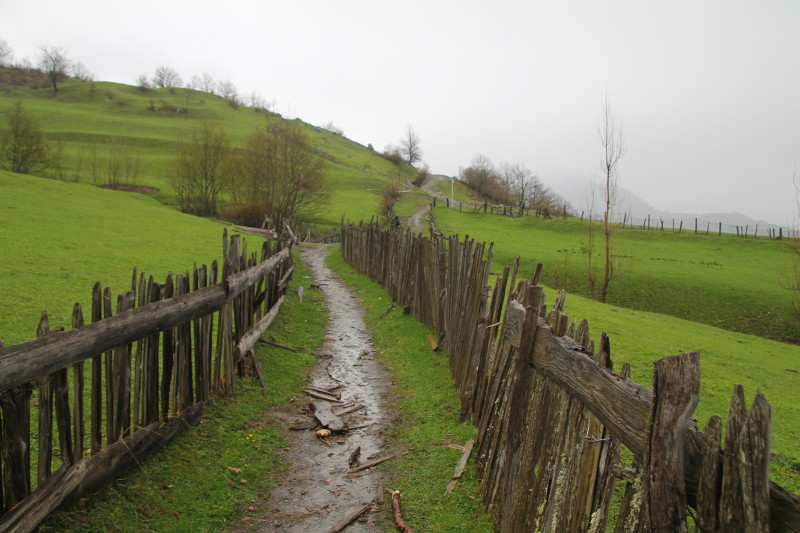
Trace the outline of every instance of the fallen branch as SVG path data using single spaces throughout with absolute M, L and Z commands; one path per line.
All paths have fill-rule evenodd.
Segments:
M 240 487 L 234 482 L 229 478 L 226 475 L 222 474 L 222 477 L 225 481 L 232 489 L 241 490 L 241 487 Z
M 385 318 L 391 311 L 395 309 L 395 305 L 393 304 L 391 304 L 387 310 L 381 315 L 380 316 L 381 319 Z
M 474 440 L 470 440 L 464 445 L 462 454 L 455 468 L 454 474 L 444 493 L 444 497 L 448 496 L 456 486 L 457 482 L 461 479 L 468 460 L 474 445 Z
M 332 392 L 340 387 L 338 386 L 329 389 L 310 387 L 306 390 L 322 395 L 327 396 L 336 400 L 341 400 L 340 394 L 335 394 Z M 329 399 L 327 398 L 319 398 L 322 399 Z
M 271 340 L 260 340 L 261 343 L 280 348 L 288 350 L 294 352 L 299 352 L 306 351 L 306 348 L 298 346 L 294 346 L 281 344 Z
M 328 533 L 338 533 L 345 529 L 349 525 L 356 520 L 365 512 L 371 508 L 372 502 L 361 504 L 352 508 L 351 512 L 347 515 L 335 525 L 328 530 Z
M 336 403 L 344 403 L 336 397 L 330 394 L 326 393 L 318 392 L 308 389 L 302 391 L 312 397 L 318 399 Z
M 392 494 L 392 507 L 394 514 L 395 522 L 398 530 L 404 533 L 413 533 L 413 531 L 407 524 L 404 520 L 402 516 L 401 507 L 401 495 L 400 491 L 393 491 Z
M 392 455 L 367 463 L 356 468 L 351 469 L 346 472 L 349 474 L 353 473 L 370 468 L 377 465 L 381 463 L 395 458 L 396 456 Z
M 365 408 L 365 405 L 361 404 L 358 404 L 345 409 L 340 412 L 334 413 L 338 416 L 339 416 L 351 413 L 359 410 Z

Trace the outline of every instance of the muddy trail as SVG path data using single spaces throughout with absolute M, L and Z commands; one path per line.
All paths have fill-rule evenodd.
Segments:
M 260 532 L 292 532 L 329 531 L 360 510 L 365 511 L 345 529 L 348 533 L 384 531 L 380 524 L 384 519 L 375 501 L 383 501 L 383 481 L 380 467 L 352 471 L 391 455 L 384 447 L 381 433 L 388 417 L 382 407 L 382 396 L 386 389 L 386 375 L 381 366 L 374 360 L 371 339 L 366 329 L 359 300 L 333 274 L 324 262 L 328 250 L 323 246 L 316 248 L 301 248 L 301 257 L 313 273 L 314 282 L 324 293 L 329 316 L 324 345 L 317 354 L 319 362 L 313 372 L 306 394 L 298 398 L 296 410 L 276 414 L 285 425 L 290 446 L 282 455 L 282 460 L 290 467 L 286 479 L 273 490 L 261 521 Z M 347 426 L 347 430 L 320 437 L 312 426 L 318 421 L 309 405 L 312 401 L 319 415 L 329 410 Z M 339 396 L 339 401 L 327 401 L 319 398 L 330 395 Z M 308 392 L 319 397 L 306 396 Z

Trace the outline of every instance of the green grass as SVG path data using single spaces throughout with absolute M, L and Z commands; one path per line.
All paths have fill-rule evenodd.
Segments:
M 221 257 L 223 225 L 168 209 L 153 199 L 140 194 L 112 191 L 81 184 L 67 183 L 0 171 L 0 256 L 6 259 L 0 268 L 0 290 L 4 303 L 0 310 L 0 335 L 7 345 L 34 339 L 41 310 L 49 311 L 51 326 L 69 325 L 73 303 L 81 302 L 87 316 L 94 282 L 112 287 L 114 294 L 130 289 L 133 267 L 163 282 L 168 272 L 189 271 L 193 264 L 208 264 Z M 247 237 L 252 251 L 262 242 L 256 237 Z
M 156 187 L 159 191 L 154 197 L 165 205 L 176 206 L 177 200 L 170 178 L 174 174 L 175 142 L 179 136 L 198 127 L 203 122 L 211 122 L 228 133 L 234 147 L 241 147 L 254 129 L 284 119 L 276 114 L 245 107 L 231 108 L 222 98 L 203 92 L 177 89 L 173 95 L 166 89 L 155 89 L 143 92 L 132 86 L 107 82 L 87 82 L 71 79 L 62 83 L 57 97 L 48 89 L 8 88 L 0 94 L 0 122 L 20 98 L 39 121 L 49 142 L 64 142 L 64 164 L 67 180 L 98 185 L 106 183 L 102 170 L 108 158 L 108 140 L 113 138 L 129 142 L 137 156 L 141 172 L 135 184 Z M 413 175 L 413 169 L 408 164 L 399 168 L 362 145 L 318 127 L 299 121 L 309 137 L 310 144 L 326 158 L 326 170 L 331 188 L 330 202 L 314 219 L 307 222 L 323 231 L 338 225 L 343 213 L 351 219 L 370 218 L 377 210 L 380 188 L 390 179 L 405 179 Z M 165 110 L 169 105 L 187 110 L 184 114 Z M 100 175 L 94 175 L 91 169 L 94 158 Z M 150 111 L 151 103 L 160 110 Z
M 448 198 L 451 198 L 451 191 L 455 196 L 455 201 L 465 203 L 474 201 L 473 197 L 474 193 L 472 189 L 463 184 L 461 181 L 456 179 L 451 185 L 451 179 L 441 179 L 433 185 L 432 190 L 439 193 Z
M 772 406 L 772 452 L 778 456 L 772 462 L 771 479 L 796 493 L 800 493 L 800 407 L 795 400 L 796 391 L 800 389 L 800 375 L 786 370 L 800 370 L 800 347 L 721 329 L 663 315 L 604 305 L 592 300 L 568 294 L 565 311 L 578 319 L 588 318 L 595 339 L 602 330 L 610 335 L 612 360 L 618 370 L 626 361 L 631 363 L 633 380 L 652 388 L 653 361 L 687 351 L 699 351 L 701 387 L 700 402 L 694 416 L 701 431 L 711 415 L 719 415 L 726 422 L 734 384 L 743 384 L 748 404 L 752 403 L 756 391 L 760 389 Z M 546 303 L 551 306 L 555 296 L 554 291 L 548 290 Z
M 398 444 L 403 451 L 402 457 L 384 464 L 391 478 L 386 488 L 400 490 L 403 496 L 403 514 L 410 527 L 416 531 L 435 532 L 461 531 L 466 532 L 485 532 L 493 530 L 490 517 L 485 514 L 473 465 L 469 467 L 451 495 L 446 500 L 442 496 L 460 457 L 460 451 L 447 447 L 448 443 L 463 444 L 476 436 L 475 427 L 459 420 L 460 404 L 451 376 L 448 359 L 444 351 L 432 352 L 428 338 L 432 332 L 415 319 L 396 310 L 381 319 L 392 300 L 380 286 L 359 274 L 343 261 L 337 248 L 328 258 L 327 263 L 359 297 L 365 310 L 365 318 L 379 360 L 391 375 L 391 403 L 398 408 L 397 423 L 385 432 L 388 442 Z
M 612 282 L 608 303 L 625 307 L 669 315 L 722 328 L 778 340 L 795 342 L 800 340 L 800 322 L 792 307 L 790 291 L 784 289 L 781 283 L 792 267 L 793 256 L 784 241 L 698 234 L 687 232 L 680 234 L 627 228 L 618 232 L 618 253 L 622 260 L 621 275 Z M 586 242 L 585 222 L 574 219 L 511 218 L 488 214 L 460 213 L 454 209 L 436 208 L 437 222 L 441 230 L 470 236 L 477 240 L 495 243 L 496 265 L 510 264 L 517 255 L 523 259 L 523 271 L 530 273 L 537 261 L 545 264 L 542 281 L 549 286 L 585 296 L 589 294 L 583 250 Z
M 236 396 L 226 399 L 214 398 L 211 405 L 205 408 L 203 419 L 174 442 L 113 483 L 65 511 L 51 517 L 42 527 L 42 531 L 121 532 L 138 532 L 142 531 L 207 532 L 240 529 L 269 511 L 263 506 L 270 490 L 287 468 L 278 455 L 288 444 L 269 412 L 277 406 L 287 404 L 307 380 L 308 369 L 316 362 L 313 352 L 321 346 L 327 319 L 322 293 L 308 290 L 301 305 L 294 295 L 293 286 L 308 283 L 306 277 L 310 275 L 294 252 L 296 272 L 287 299 L 267 334 L 280 343 L 306 347 L 306 352 L 294 353 L 270 346 L 258 346 L 256 350 L 268 384 L 266 393 L 256 380 L 245 379 L 238 382 Z M 225 481 L 223 474 L 239 484 L 240 490 L 232 490 Z M 243 471 L 238 475 L 228 471 L 229 466 Z

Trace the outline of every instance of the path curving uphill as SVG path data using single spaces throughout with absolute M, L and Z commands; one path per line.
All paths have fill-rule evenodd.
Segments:
M 324 261 L 327 254 L 327 246 L 315 248 L 301 248 L 301 256 L 312 272 L 316 283 L 324 293 L 329 315 L 324 347 L 317 353 L 320 361 L 312 373 L 311 388 L 330 389 L 341 386 L 333 391 L 341 394 L 341 404 L 335 404 L 334 412 L 346 410 L 348 405 L 364 407 L 342 417 L 351 429 L 341 434 L 318 439 L 313 430 L 290 431 L 288 437 L 290 447 L 281 457 L 290 468 L 284 483 L 274 489 L 266 507 L 267 513 L 262 519 L 261 532 L 327 532 L 374 500 L 383 483 L 380 467 L 349 474 L 348 469 L 390 455 L 385 451 L 381 431 L 388 421 L 382 406 L 382 396 L 386 389 L 386 374 L 374 357 L 370 338 L 363 319 L 363 311 L 357 297 L 335 277 Z M 378 507 L 374 504 L 346 528 L 348 533 L 380 532 L 381 513 L 371 512 Z M 307 407 L 310 397 L 302 397 L 297 410 L 285 416 L 287 427 L 308 424 L 312 417 Z M 360 446 L 360 457 L 356 464 L 350 464 L 353 454 Z

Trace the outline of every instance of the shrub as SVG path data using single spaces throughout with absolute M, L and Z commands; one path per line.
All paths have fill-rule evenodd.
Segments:
M 398 166 L 402 164 L 405 160 L 399 148 L 390 146 L 385 149 L 380 155 L 382 157 Z
M 397 182 L 389 182 L 383 188 L 380 200 L 381 213 L 386 215 L 389 218 L 393 212 L 393 207 L 400 197 L 401 187 Z
M 234 224 L 253 227 L 261 227 L 265 217 L 265 211 L 263 207 L 256 202 L 251 201 L 245 203 L 232 206 L 218 215 L 223 219 Z
M 412 180 L 413 185 L 419 187 L 423 185 L 431 176 L 429 168 L 427 165 L 423 165 L 418 171 L 413 181 Z

